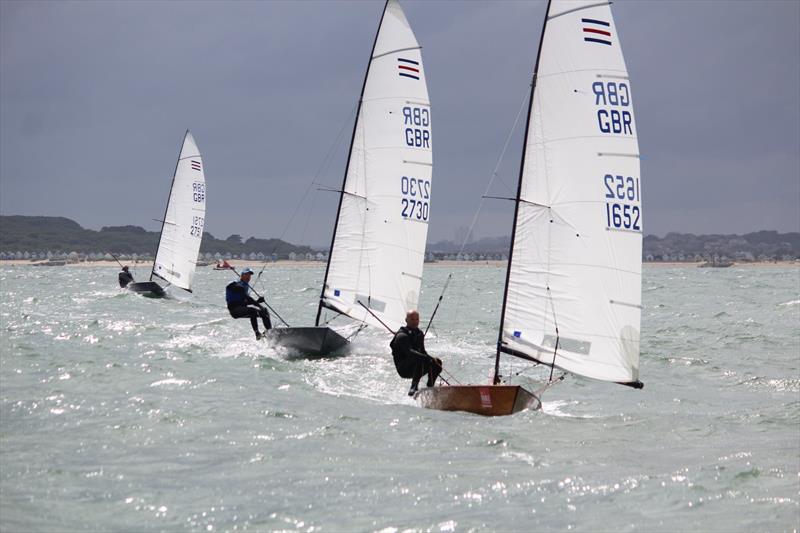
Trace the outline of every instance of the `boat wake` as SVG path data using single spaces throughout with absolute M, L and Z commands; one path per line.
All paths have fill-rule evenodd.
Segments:
M 580 401 L 553 400 L 555 401 L 543 401 L 542 404 L 541 410 L 545 415 L 561 418 L 586 419 L 590 419 L 601 418 L 596 415 L 588 415 L 584 414 L 580 415 L 575 414 L 565 411 L 570 406 L 579 405 Z

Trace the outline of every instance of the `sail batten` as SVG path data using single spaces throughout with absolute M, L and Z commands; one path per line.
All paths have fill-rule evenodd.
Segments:
M 431 112 L 420 48 L 398 1 L 389 0 L 385 7 L 368 66 L 356 119 L 319 310 L 325 307 L 334 309 L 355 319 L 379 327 L 399 328 L 407 310 L 418 306 L 430 209 L 432 164 Z M 366 312 L 359 302 L 368 306 L 371 312 Z
M 526 358 L 594 379 L 625 383 L 638 381 L 639 345 L 641 310 L 641 253 L 642 231 L 641 185 L 636 125 L 632 104 L 632 92 L 609 4 L 592 0 L 551 0 L 540 43 L 526 132 L 498 351 Z
M 176 167 L 155 259 L 152 274 L 178 287 L 191 292 L 197 259 L 204 229 L 206 200 L 206 190 L 202 157 L 191 133 L 187 131 L 184 138 Z

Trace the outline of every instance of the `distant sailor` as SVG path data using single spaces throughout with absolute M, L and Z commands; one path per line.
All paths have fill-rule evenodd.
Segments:
M 415 310 L 409 310 L 406 315 L 406 325 L 398 330 L 390 344 L 396 369 L 401 378 L 412 379 L 408 395 L 413 396 L 417 391 L 419 381 L 423 375 L 428 374 L 427 386 L 432 387 L 442 370 L 442 363 L 441 359 L 431 357 L 427 353 L 424 346 L 424 334 L 419 328 L 420 314 Z
M 255 333 L 256 339 L 261 339 L 262 335 L 258 329 L 257 317 L 261 317 L 265 330 L 271 329 L 271 321 L 268 311 L 259 305 L 265 301 L 263 297 L 259 297 L 256 301 L 248 295 L 250 288 L 250 282 L 253 271 L 249 268 L 245 268 L 241 273 L 239 281 L 232 282 L 226 286 L 226 299 L 228 310 L 232 317 L 236 319 L 240 318 L 249 317 L 253 329 Z
M 121 288 L 125 288 L 130 283 L 135 281 L 132 275 L 129 271 L 129 266 L 123 266 L 121 271 L 118 276 L 118 280 Z

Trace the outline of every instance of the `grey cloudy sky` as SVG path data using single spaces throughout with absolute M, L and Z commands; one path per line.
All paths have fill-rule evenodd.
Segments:
M 300 205 L 312 179 L 332 187 L 339 187 L 356 104 L 383 1 L 90 2 L 1 0 L 0 5 L 0 213 L 69 216 L 86 227 L 132 224 L 158 229 L 184 129 L 192 130 L 204 157 L 208 187 L 207 230 L 216 236 L 280 236 L 296 206 L 301 205 L 284 238 L 294 242 L 321 244 L 329 242 L 337 195 L 312 188 Z M 741 233 L 762 229 L 800 232 L 800 1 L 633 1 L 619 0 L 613 8 L 632 83 L 641 149 L 645 232 L 662 235 L 668 231 Z M 526 92 L 534 62 L 546 1 L 415 1 L 401 2 L 423 50 L 433 114 L 434 181 L 429 239 L 453 238 L 459 227 L 469 225 Z M 510 233 L 511 203 L 487 200 L 478 223 L 477 237 Z M 516 184 L 523 124 L 519 124 L 491 193 L 508 196 Z M 322 165 L 341 131 L 334 156 Z

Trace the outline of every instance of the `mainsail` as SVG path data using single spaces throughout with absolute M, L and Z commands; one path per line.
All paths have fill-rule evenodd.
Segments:
M 206 192 L 202 158 L 191 133 L 187 130 L 178 159 L 162 227 L 161 234 L 151 277 L 156 276 L 176 286 L 191 292 L 196 263 L 203 233 L 206 206 L 205 199 Z
M 406 310 L 416 307 L 418 303 L 430 211 L 432 166 L 430 106 L 420 47 L 397 0 L 387 0 L 366 74 L 352 139 L 317 320 L 319 326 L 322 306 L 381 328 L 381 322 L 394 329 L 400 326 Z
M 498 351 L 555 366 L 586 377 L 629 384 L 638 381 L 640 336 L 642 221 L 639 151 L 632 102 L 632 90 L 609 3 L 592 0 L 551 0 L 533 80 L 533 93 L 524 148 Z

